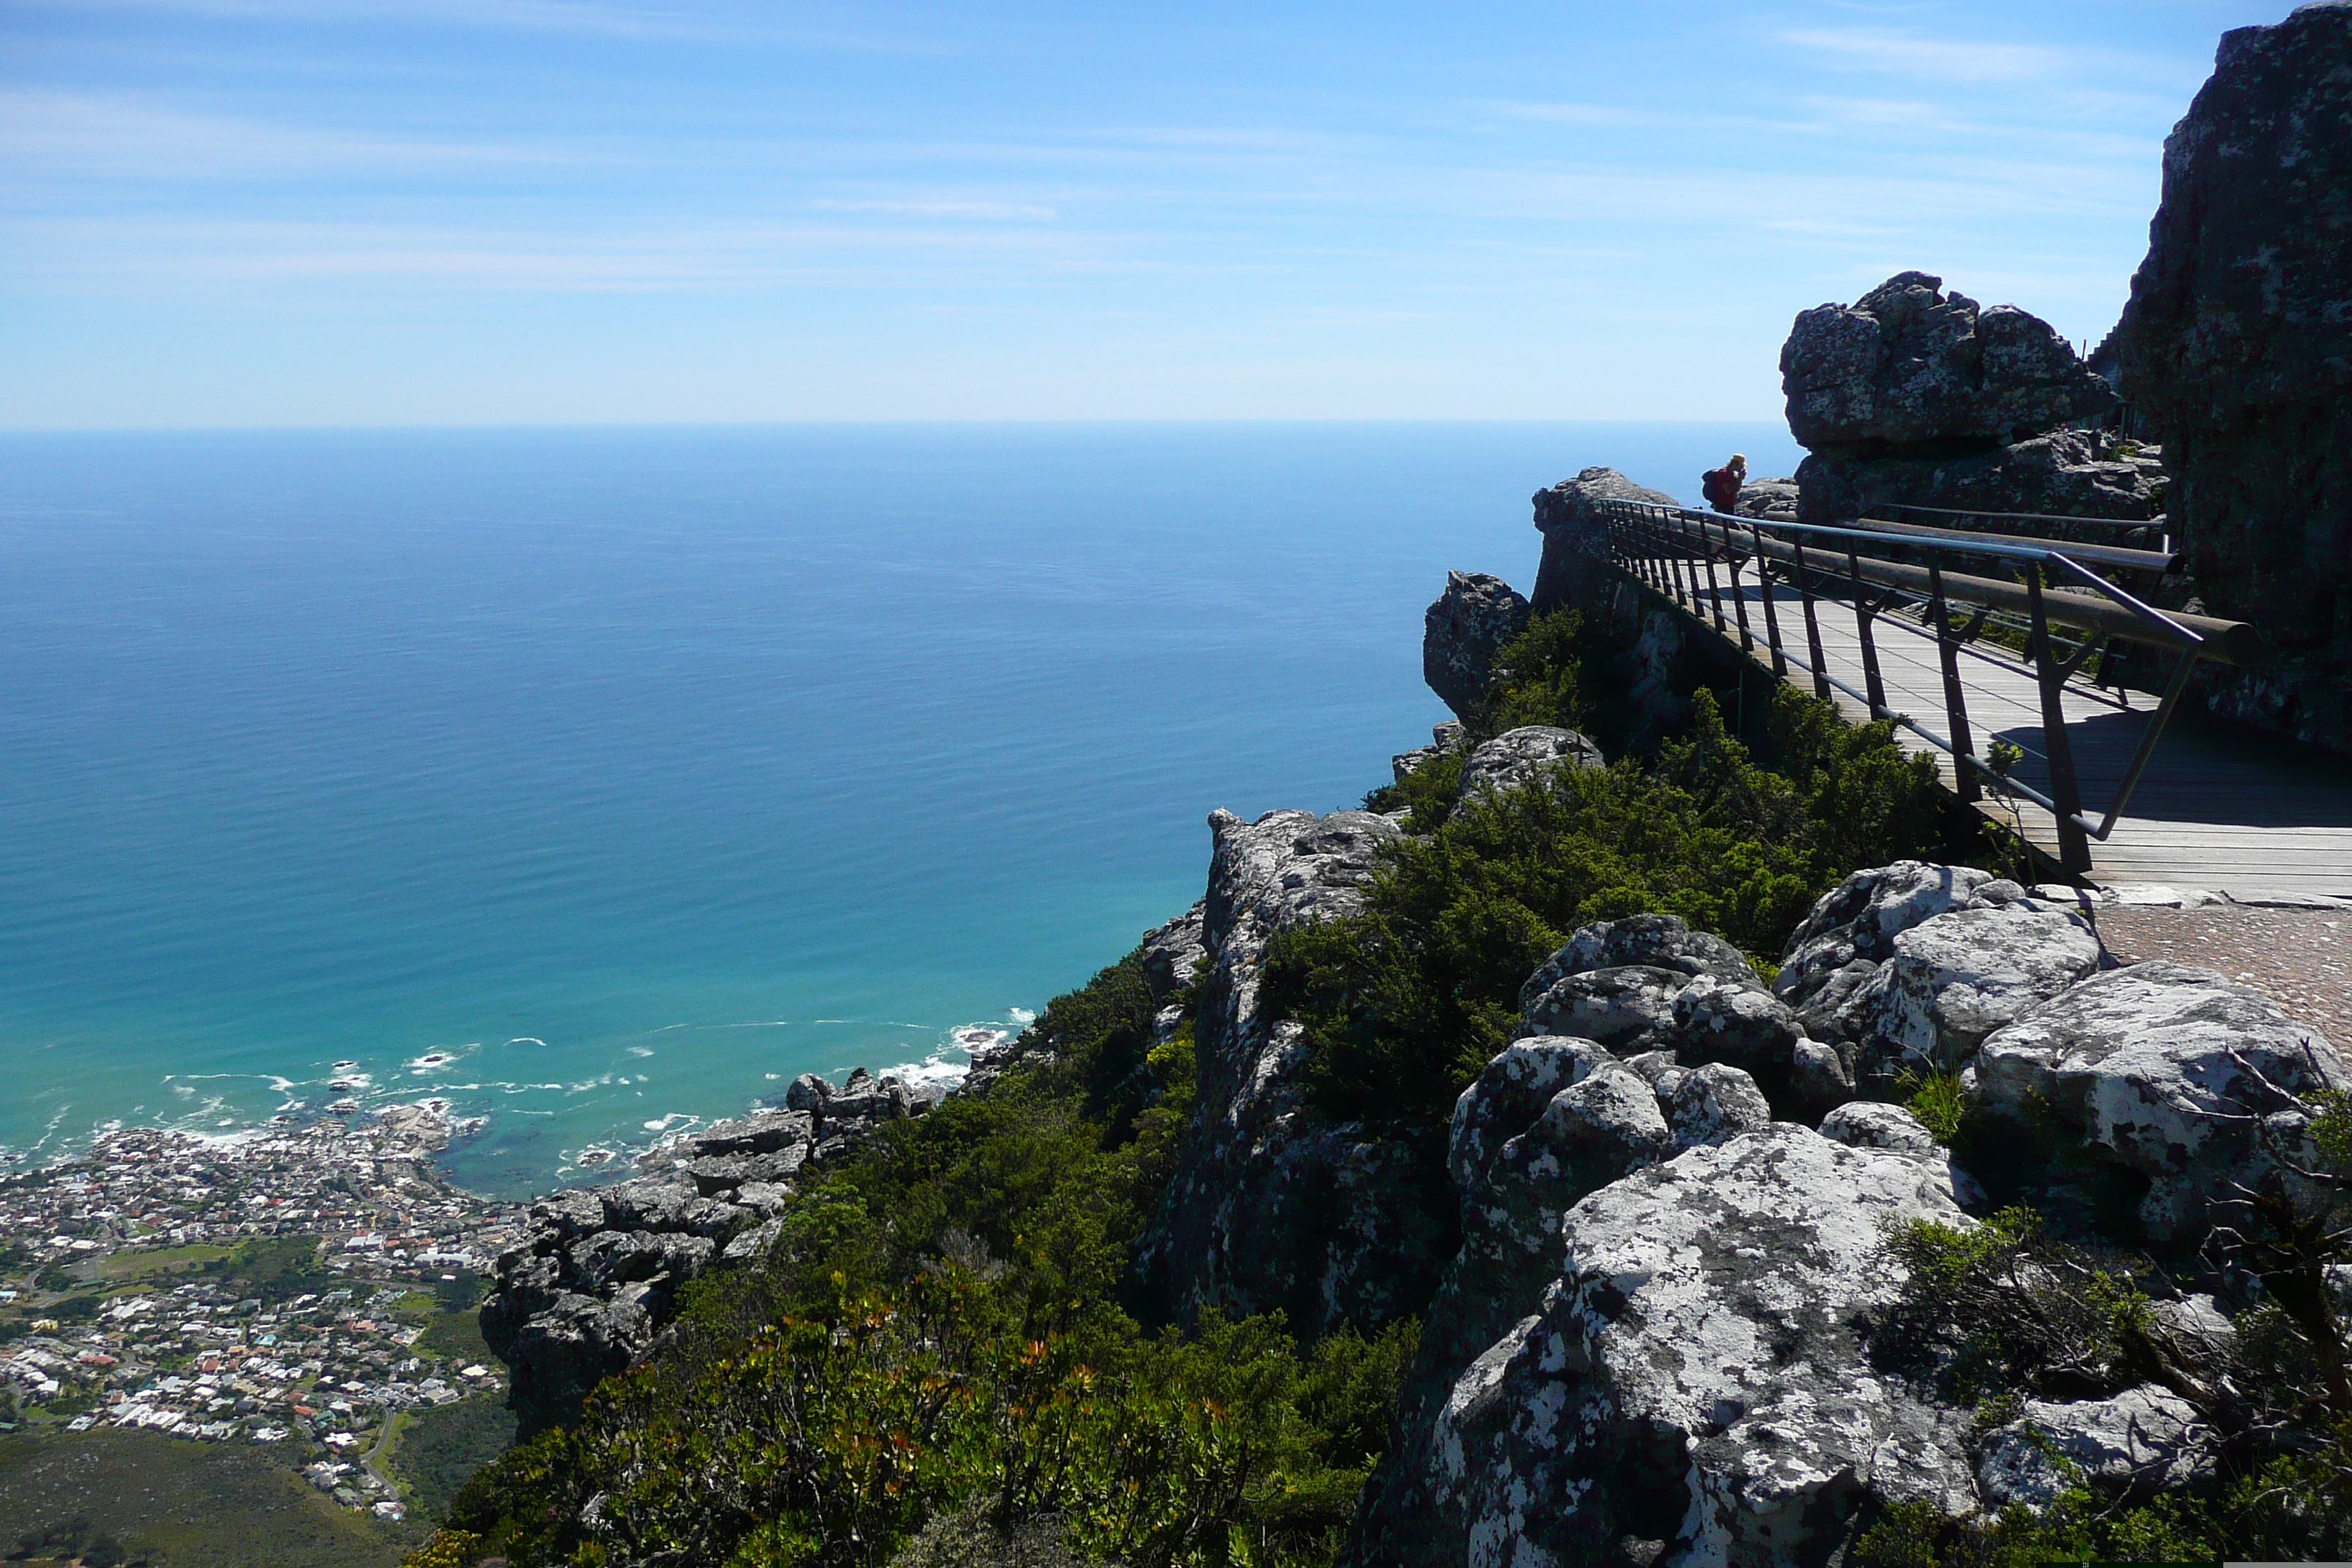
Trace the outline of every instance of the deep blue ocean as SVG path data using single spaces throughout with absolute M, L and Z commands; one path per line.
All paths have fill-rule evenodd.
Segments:
M 1420 680 L 1421 616 L 1452 566 L 1533 581 L 1529 493 L 1597 462 L 1684 496 L 1735 446 L 1759 473 L 1787 471 L 1797 453 L 1777 426 L 1448 425 L 908 426 L 0 437 L 0 1149 L 47 1158 L 114 1121 L 227 1132 L 280 1112 L 440 1097 L 483 1124 L 446 1156 L 459 1181 L 511 1196 L 583 1176 L 583 1152 L 634 1150 L 695 1120 L 737 1113 L 802 1071 L 954 1064 L 958 1028 L 1009 1029 L 1200 896 L 1211 811 L 1353 805 L 1444 712 Z

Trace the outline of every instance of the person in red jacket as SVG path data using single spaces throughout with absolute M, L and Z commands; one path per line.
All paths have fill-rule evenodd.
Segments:
M 1715 510 L 1727 515 L 1735 513 L 1739 494 L 1747 478 L 1745 456 L 1735 453 L 1723 468 L 1706 471 L 1702 481 L 1704 497 Z

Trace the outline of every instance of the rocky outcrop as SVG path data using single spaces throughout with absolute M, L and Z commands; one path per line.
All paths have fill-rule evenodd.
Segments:
M 1850 1076 L 1833 1058 L 1824 1065 L 1790 1008 L 1769 991 L 1739 949 L 1712 934 L 1693 931 L 1676 916 L 1651 914 L 1584 927 L 1539 967 L 1521 989 L 1522 1029 L 1529 1035 L 1559 1035 L 1590 1040 L 1623 1058 L 1662 1053 L 1661 1070 L 1718 1064 L 1738 1070 L 1778 1106 L 1816 1116 L 1850 1093 Z
M 1867 1505 L 1925 1499 L 1956 1513 L 1975 1506 L 1968 1416 L 1874 1369 L 1864 1346 L 1873 1311 L 1893 1301 L 1903 1282 L 1883 1254 L 1883 1222 L 1923 1217 L 1967 1227 L 1941 1159 L 1838 1143 L 1801 1127 L 1773 1123 L 1644 1167 L 1581 1199 L 1560 1216 L 1555 1278 L 1503 1334 L 1465 1363 L 1447 1367 L 1438 1308 L 1402 1414 L 1396 1441 L 1367 1495 L 1352 1560 L 1365 1565 L 1491 1564 L 1637 1561 L 1666 1565 L 1816 1560 L 1831 1553 Z
M 1530 615 L 1529 602 L 1497 576 L 1449 571 L 1446 588 L 1426 611 L 1423 648 L 1423 676 L 1431 689 L 1461 719 L 1470 719 L 1483 700 L 1494 656 L 1504 644 L 1525 629 Z
M 1605 530 L 1591 503 L 1601 499 L 1626 500 L 1671 506 L 1680 505 L 1674 497 L 1637 485 L 1612 468 L 1587 468 L 1575 478 L 1534 494 L 1534 524 L 1544 536 L 1541 562 L 1531 600 L 1533 612 L 1539 614 L 1587 600 L 1595 584 L 1612 581 L 1612 574 L 1602 563 L 1607 556 Z
M 1988 1037 L 1968 1068 L 1967 1082 L 1976 1103 L 1987 1112 L 2021 1123 L 2046 1115 L 2078 1137 L 2084 1149 L 2147 1187 L 2137 1213 L 2147 1240 L 2183 1247 L 2202 1238 L 2216 1204 L 2227 1204 L 2240 1188 L 2260 1188 L 2277 1168 L 2265 1135 L 2305 1158 L 2299 1143 L 2302 1121 L 2284 1097 L 2352 1086 L 2345 1063 L 2323 1034 L 2289 1017 L 2275 1002 L 2212 971 L 2150 962 L 2088 978 Z
M 1916 271 L 1898 274 L 1848 306 L 1827 304 L 1799 314 L 1780 358 L 1790 429 L 1802 446 L 1848 456 L 1898 455 L 1925 448 L 1989 449 L 2113 409 L 2116 395 L 2045 321 L 2012 306 L 1984 308 L 1957 291 L 1943 293 L 1939 278 Z
M 879 1079 L 859 1068 L 838 1089 L 815 1075 L 803 1075 L 787 1089 L 787 1108 L 712 1124 L 641 1159 L 638 1176 L 622 1183 L 562 1192 L 529 1205 L 529 1237 L 499 1258 L 479 1320 L 484 1338 L 512 1372 L 510 1400 L 524 1436 L 575 1418 L 582 1401 L 601 1381 L 642 1360 L 674 1311 L 678 1289 L 707 1270 L 763 1256 L 779 1233 L 782 1215 L 805 1167 L 846 1154 L 875 1126 L 923 1110 L 931 1099 L 888 1075 Z
M 1156 1310 L 1184 1321 L 1211 1305 L 1249 1312 L 1282 1309 L 1299 1330 L 1316 1333 L 1343 1321 L 1379 1325 L 1419 1308 L 1454 1247 L 1454 1204 L 1435 1150 L 1325 1119 L 1305 1102 L 1301 1026 L 1270 1008 L 1263 990 L 1265 944 L 1281 929 L 1357 911 L 1381 847 L 1402 834 L 1396 821 L 1368 812 L 1273 812 L 1251 823 L 1221 810 L 1211 817 L 1213 845 L 1202 936 L 1210 963 L 1195 1026 L 1199 1099 L 1176 1171 L 1139 1247 L 1139 1284 Z
M 1463 750 L 1468 745 L 1468 733 L 1465 725 L 1457 721 L 1446 721 L 1433 727 L 1432 745 L 1391 756 L 1394 783 L 1402 784 L 1408 776 L 1442 757 Z
M 1895 936 L 1892 954 L 1840 1007 L 1839 1021 L 1858 1046 L 1857 1073 L 1862 1081 L 1895 1081 L 1905 1072 L 1955 1071 L 1973 1055 L 1987 1036 L 2096 971 L 2106 955 L 2095 931 L 2080 912 L 2021 900 L 1940 914 Z
M 1514 729 L 1477 745 L 1464 763 L 1461 794 L 1465 800 L 1478 790 L 1499 792 L 1526 787 L 1554 768 L 1581 769 L 1606 766 L 1599 746 L 1578 731 L 1556 726 L 1532 725 Z
M 2198 593 L 2208 613 L 2253 622 L 2273 641 L 2278 656 L 2264 668 L 2210 672 L 2205 699 L 2215 710 L 2343 751 L 2352 751 L 2352 6 L 2305 4 L 2279 23 L 2224 34 L 2212 76 L 2165 143 L 2162 200 L 2115 341 L 2122 391 L 2161 427 L 2175 489 L 2170 506 Z

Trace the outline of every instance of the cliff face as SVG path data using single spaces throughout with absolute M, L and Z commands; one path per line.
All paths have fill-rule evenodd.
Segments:
M 2124 393 L 2161 426 L 2176 489 L 2171 506 L 2205 609 L 2257 624 L 2280 654 L 2271 668 L 2219 675 L 2209 690 L 2215 710 L 2340 750 L 2352 751 L 2352 5 L 2304 5 L 2279 25 L 2238 29 L 2223 36 L 2213 75 L 2166 142 L 2162 202 L 2116 340 Z
M 1266 942 L 1284 927 L 1355 913 L 1380 846 L 1402 833 L 1396 819 L 1369 812 L 1272 812 L 1252 824 L 1221 810 L 1210 818 L 1213 844 L 1201 937 L 1210 962 L 1196 1026 L 1199 1104 L 1165 1197 L 1139 1250 L 1138 1277 L 1156 1310 L 1184 1321 L 1209 1306 L 1246 1313 L 1281 1309 L 1299 1330 L 1316 1335 L 1345 1322 L 1375 1327 L 1420 1310 L 1453 1246 L 1453 1206 L 1429 1148 L 1322 1117 L 1306 1102 L 1300 1026 L 1269 1007 L 1263 990 Z

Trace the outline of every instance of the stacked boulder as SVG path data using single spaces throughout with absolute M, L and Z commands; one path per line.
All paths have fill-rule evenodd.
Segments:
M 2079 1401 L 2032 1400 L 1994 1428 L 1873 1353 L 1873 1331 L 1907 1281 L 1885 1243 L 1887 1226 L 1923 1219 L 1965 1233 L 1991 1200 L 1925 1124 L 1888 1098 L 1906 1074 L 1949 1074 L 1997 1152 L 2055 1140 L 2057 1160 L 2145 1192 L 2125 1240 L 2190 1257 L 2231 1192 L 2284 1179 L 2276 1151 L 2298 1146 L 2313 1093 L 2352 1084 L 2333 1047 L 2267 999 L 2211 972 L 2158 963 L 2116 967 L 2081 911 L 1970 868 L 1902 862 L 1849 877 L 1797 929 L 1769 989 L 1731 945 L 1657 914 L 1585 927 L 1530 976 L 1521 995 L 1525 1031 L 1462 1095 L 1452 1120 L 1448 1170 L 1460 1201 L 1462 1244 L 1433 1302 L 1389 1453 L 1366 1492 L 1349 1561 L 1361 1566 L 1632 1560 L 1668 1566 L 1827 1559 L 1889 1505 L 1923 1500 L 1948 1513 L 2045 1505 L 2066 1485 L 2126 1502 L 2210 1478 L 2215 1436 L 2177 1389 L 2142 1383 Z M 2209 1296 L 2156 1302 L 2150 1317 L 2182 1344 L 2231 1332 Z
M 710 1268 L 758 1258 L 774 1243 L 800 1172 L 847 1153 L 877 1125 L 926 1110 L 937 1093 L 860 1068 L 838 1088 L 814 1074 L 804 1074 L 788 1089 L 783 1108 L 711 1124 L 640 1159 L 638 1175 L 622 1183 L 561 1192 L 529 1205 L 529 1237 L 499 1258 L 480 1318 L 484 1337 L 512 1372 L 510 1400 L 524 1436 L 574 1419 L 583 1399 L 600 1381 L 642 1360 L 673 1314 L 679 1288 Z
M 1851 520 L 1873 506 L 1895 502 L 1964 510 L 2148 520 L 2164 510 L 2164 471 L 2155 454 L 2076 426 L 2107 416 L 2117 405 L 2115 393 L 2045 321 L 2012 306 L 1981 307 L 1930 274 L 1899 273 L 1850 305 L 1825 304 L 1799 315 L 1780 359 L 1790 432 L 1811 453 L 1797 473 L 1797 516 L 1804 521 L 1832 523 Z
M 1530 616 L 1529 602 L 1498 576 L 1449 571 L 1447 587 L 1425 612 L 1423 669 L 1425 682 L 1460 719 L 1470 720 L 1483 699 L 1494 657 L 1505 644 L 1526 628 Z

